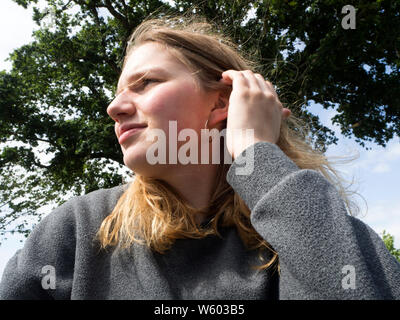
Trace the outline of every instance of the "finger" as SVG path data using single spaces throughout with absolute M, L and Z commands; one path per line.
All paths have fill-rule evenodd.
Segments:
M 273 84 L 270 81 L 266 80 L 266 82 L 265 80 L 266 84 L 271 91 L 278 100 L 279 100 L 278 97 L 278 95 Z
M 266 82 L 266 81 L 262 75 L 257 73 L 256 75 L 255 73 L 255 76 L 258 82 L 260 87 L 263 91 L 267 91 L 271 89 L 269 87 Z
M 247 80 L 241 72 L 234 70 L 227 70 L 222 73 L 222 80 L 227 83 L 232 83 L 232 89 L 238 88 L 249 87 L 248 81 Z
M 292 113 L 290 109 L 286 108 L 283 108 L 282 113 L 283 118 L 286 120 L 291 114 Z
M 242 72 L 244 76 L 247 80 L 249 84 L 249 88 L 254 90 L 257 89 L 262 90 L 258 81 L 254 74 L 251 70 L 244 70 L 246 71 L 242 71 Z

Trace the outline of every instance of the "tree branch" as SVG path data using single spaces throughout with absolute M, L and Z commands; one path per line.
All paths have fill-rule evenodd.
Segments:
M 111 1 L 109 0 L 105 0 L 105 7 L 109 10 L 111 14 L 121 22 L 127 30 L 130 30 L 130 26 L 129 23 L 125 17 L 113 7 Z
M 3 203 L 5 204 L 0 205 L 0 208 L 2 208 L 7 205 L 8 205 L 8 202 Z
M 58 145 L 49 140 L 38 138 L 36 138 L 36 140 L 45 142 L 50 144 L 59 150 Z
M 105 62 L 106 61 L 113 70 L 118 74 L 119 74 L 120 70 L 115 62 L 107 57 L 106 52 L 104 55 Z M 100 19 L 96 8 L 93 4 L 92 6 L 89 7 L 89 9 L 93 16 L 97 24 L 99 25 L 103 24 Z M 102 34 L 101 39 L 102 46 L 105 51 L 106 48 L 106 44 L 104 38 Z
M 67 4 L 66 4 L 60 9 L 63 11 L 68 8 L 70 4 L 72 1 L 73 0 L 69 0 Z
M 128 14 L 128 8 L 126 4 L 125 0 L 122 0 L 122 3 L 124 8 L 125 14 Z

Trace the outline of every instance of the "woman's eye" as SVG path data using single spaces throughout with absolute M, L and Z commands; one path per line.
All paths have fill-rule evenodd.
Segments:
M 151 79 L 149 78 L 147 79 L 143 79 L 136 85 L 134 86 L 137 87 L 142 88 L 143 86 L 143 88 L 147 86 L 149 83 L 154 82 L 159 82 L 159 81 L 155 79 Z

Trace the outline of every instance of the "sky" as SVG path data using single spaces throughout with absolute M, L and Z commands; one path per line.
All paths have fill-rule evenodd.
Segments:
M 387 143 L 386 148 L 366 141 L 366 146 L 372 149 L 367 151 L 351 138 L 347 138 L 341 135 L 339 127 L 332 124 L 331 118 L 337 113 L 332 109 L 326 110 L 317 104 L 311 104 L 308 110 L 319 117 L 322 124 L 334 131 L 339 140 L 337 145 L 329 145 L 326 156 L 346 156 L 359 154 L 358 158 L 349 164 L 335 167 L 345 179 L 350 181 L 354 178 L 355 182 L 352 189 L 357 191 L 363 198 L 357 196 L 353 198 L 360 207 L 361 212 L 357 217 L 379 234 L 384 230 L 393 235 L 395 239 L 395 247 L 400 249 L 400 202 L 398 182 L 400 178 L 400 172 L 398 168 L 400 164 L 400 140 L 398 136 Z M 9 62 L 4 61 L 13 50 L 32 41 L 32 30 L 38 28 L 32 20 L 31 10 L 22 8 L 10 0 L 1 0 L 0 5 L 0 33 L 1 37 L 0 58 L 0 70 L 10 70 L 11 66 Z M 17 250 L 23 247 L 25 238 L 19 235 L 10 236 L 0 247 L 0 278 L 8 260 L 14 255 Z

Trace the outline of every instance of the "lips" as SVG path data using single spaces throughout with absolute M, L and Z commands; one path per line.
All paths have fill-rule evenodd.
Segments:
M 118 139 L 120 144 L 121 144 L 132 135 L 139 131 L 143 130 L 143 129 L 148 126 L 145 124 L 139 124 L 135 123 L 131 124 L 122 124 L 119 130 L 119 137 Z

